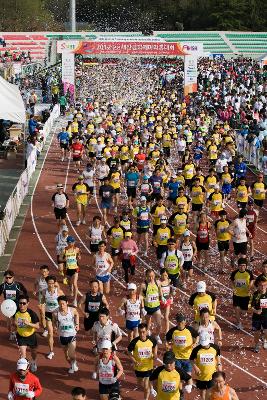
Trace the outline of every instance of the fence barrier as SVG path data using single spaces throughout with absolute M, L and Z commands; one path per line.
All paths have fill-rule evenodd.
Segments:
M 4 216 L 0 223 L 0 257 L 4 254 L 7 241 L 8 242 L 11 230 L 14 224 L 15 220 L 19 213 L 21 205 L 24 199 L 28 193 L 29 189 L 30 180 L 36 168 L 37 162 L 37 149 L 33 148 L 27 159 L 27 167 L 22 173 L 20 177 L 16 186 L 12 192 L 6 204 L 4 211 Z M 38 148 L 38 152 L 42 151 L 43 148 L 48 136 L 51 132 L 54 121 L 58 118 L 60 114 L 60 110 L 59 105 L 55 105 L 48 119 L 40 132 L 43 138 L 42 144 L 40 148 Z

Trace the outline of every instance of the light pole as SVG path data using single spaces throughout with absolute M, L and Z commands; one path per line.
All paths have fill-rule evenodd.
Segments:
M 71 32 L 76 32 L 76 0 L 70 0 L 70 18 Z

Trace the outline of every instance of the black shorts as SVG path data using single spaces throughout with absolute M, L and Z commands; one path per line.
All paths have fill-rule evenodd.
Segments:
M 74 269 L 68 269 L 67 267 L 66 272 L 66 276 L 71 277 L 76 273 L 78 273 L 78 268 Z
M 69 150 L 69 144 L 67 143 L 61 143 L 60 141 L 60 148 L 62 149 Z
M 118 256 L 119 254 L 119 249 L 111 248 L 111 254 L 114 258 L 114 256 Z
M 225 240 L 227 241 L 218 241 L 218 248 L 219 252 L 226 251 L 230 250 L 229 249 L 229 240 Z
M 193 261 L 184 261 L 183 268 L 185 271 L 190 271 L 188 270 L 193 269 Z
M 213 386 L 213 382 L 212 380 L 206 381 L 204 381 L 196 380 L 196 387 L 200 390 L 204 390 L 209 389 Z
M 171 283 L 174 287 L 178 287 L 180 278 L 180 274 L 168 274 L 169 280 L 170 278 Z
M 90 246 L 90 250 L 92 253 L 96 253 L 98 250 L 98 244 L 94 244 L 96 243 L 92 244 L 91 242 Z
M 196 204 L 192 203 L 192 211 L 202 211 L 203 205 L 204 204 Z
M 99 320 L 99 313 L 97 312 L 93 312 L 89 313 L 89 318 L 84 318 L 84 327 L 85 331 L 87 331 L 91 330 L 95 322 Z
M 57 220 L 63 219 L 67 219 L 66 218 L 67 211 L 65 207 L 61 209 L 57 208 L 54 208 L 54 213 Z
M 196 246 L 198 251 L 205 250 L 209 250 L 209 242 L 205 243 L 200 243 L 197 239 L 196 242 Z
M 170 157 L 170 147 L 163 147 L 163 151 L 165 156 L 168 157 Z
M 234 251 L 235 255 L 240 255 L 238 254 L 246 255 L 247 253 L 247 244 L 248 244 L 247 242 L 237 243 L 233 242 Z
M 185 179 L 185 185 L 186 187 L 190 187 L 192 184 L 192 178 L 190 179 Z
M 66 265 L 66 263 L 61 255 L 57 255 L 57 262 L 58 264 L 62 264 Z
M 103 384 L 99 382 L 99 394 L 102 395 L 106 394 L 109 395 L 112 391 L 116 391 L 115 390 L 119 392 L 119 383 L 117 380 L 114 384 L 108 385 Z
M 254 204 L 259 207 L 262 208 L 263 206 L 264 200 L 262 200 L 254 199 Z
M 81 156 L 77 157 L 73 157 L 73 162 L 77 162 L 81 161 L 82 157 L 81 159 Z
M 76 341 L 76 336 L 64 337 L 59 336 L 61 337 L 59 337 L 60 343 L 62 346 L 67 346 L 71 343 L 75 341 Z
M 52 321 L 52 312 L 45 312 L 45 320 L 50 321 Z
M 120 188 L 114 188 L 114 193 L 116 194 L 117 193 L 121 193 L 121 192 Z
M 152 373 L 153 370 L 143 371 L 139 371 L 135 370 L 134 373 L 135 371 L 135 376 L 138 378 L 143 378 L 150 377 Z
M 27 337 L 20 336 L 18 333 L 16 334 L 17 342 L 18 346 L 26 346 L 32 348 L 36 348 L 37 346 L 37 338 L 36 333 L 34 333 L 31 335 Z
M 89 187 L 88 192 L 91 194 L 93 194 L 94 190 L 94 187 Z
M 136 198 L 136 187 L 127 187 L 127 196 L 132 198 Z
M 267 318 L 265 317 L 258 318 L 258 314 L 257 317 L 257 318 L 252 317 L 252 330 L 255 331 L 267 330 Z
M 150 196 L 151 201 L 152 201 L 158 198 L 159 195 L 160 197 L 161 193 L 160 192 L 158 193 L 152 193 Z
M 96 157 L 96 153 L 95 152 L 91 152 L 91 150 L 88 154 L 89 158 L 92 158 Z
M 167 252 L 168 248 L 168 246 L 166 245 L 158 245 L 156 249 L 157 259 L 160 260 L 164 252 Z
M 247 311 L 248 309 L 249 302 L 250 298 L 249 296 L 245 297 L 241 297 L 239 296 L 233 295 L 233 305 L 234 307 L 238 307 L 242 310 Z
M 215 165 L 217 161 L 217 159 L 209 159 L 210 165 Z
M 149 232 L 149 227 L 137 227 L 137 233 L 140 234 L 146 233 Z
M 125 160 L 120 160 L 121 165 L 124 165 L 128 163 L 129 161 L 129 159 Z
M 237 201 L 237 207 L 243 209 L 247 208 L 247 202 L 243 202 Z

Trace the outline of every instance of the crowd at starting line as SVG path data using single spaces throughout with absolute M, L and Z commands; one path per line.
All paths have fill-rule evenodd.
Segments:
M 54 349 L 54 337 L 58 336 L 69 367 L 69 374 L 80 374 L 76 357 L 76 334 L 81 328 L 87 332 L 95 359 L 94 371 L 91 378 L 99 381 L 99 397 L 103 400 L 120 398 L 120 382 L 124 374 L 120 353 L 125 350 L 145 400 L 155 397 L 159 400 L 184 400 L 192 390 L 203 400 L 239 400 L 236 391 L 227 384 L 221 358 L 224 338 L 228 337 L 216 320 L 217 296 L 210 291 L 206 280 L 195 280 L 195 268 L 205 273 L 209 271 L 211 241 L 215 239 L 220 259 L 212 269 L 220 276 L 228 278 L 233 290 L 232 303 L 236 329 L 242 332 L 244 323 L 251 319 L 255 353 L 267 350 L 267 260 L 258 261 L 255 255 L 254 241 L 264 213 L 263 208 L 267 189 L 262 172 L 257 175 L 254 182 L 247 181 L 247 162 L 236 151 L 234 121 L 240 120 L 249 133 L 257 134 L 261 124 L 266 122 L 266 84 L 256 64 L 252 60 L 214 62 L 202 60 L 200 67 L 199 92 L 185 97 L 177 90 L 180 74 L 179 63 L 173 63 L 169 72 L 177 77 L 168 81 L 168 68 L 159 64 L 148 68 L 134 63 L 86 67 L 80 71 L 78 100 L 75 105 L 61 104 L 63 119 L 62 130 L 57 134 L 61 167 L 66 170 L 70 166 L 77 170 L 77 179 L 72 186 L 72 194 L 68 193 L 62 183 L 58 183 L 51 202 L 58 225 L 56 238 L 57 274 L 46 265 L 42 265 L 34 283 L 33 296 L 37 298 L 39 315 L 31 309 L 28 282 L 18 282 L 12 268 L 5 271 L 0 293 L 7 302 L 1 309 L 6 316 L 9 338 L 17 343 L 20 356 L 16 372 L 11 375 L 8 400 L 23 400 L 39 397 L 43 389 L 36 374 L 38 352 L 36 331 L 42 330 L 42 336 L 47 338 L 47 363 L 57 355 Z M 85 239 L 93 256 L 88 292 L 81 294 L 79 287 L 79 271 L 83 269 L 82 255 L 76 238 L 69 233 L 67 213 L 71 202 L 77 209 L 76 226 L 85 225 L 87 232 Z M 173 313 L 178 290 L 192 288 L 188 302 L 193 313 Z M 127 288 L 116 313 L 110 306 L 110 300 L 116 280 Z M 77 386 L 70 393 L 74 400 L 90 399 L 90 391 Z M 136 281 L 137 264 L 149 265 L 151 258 L 158 261 L 145 270 L 142 284 Z M 116 322 L 116 315 L 125 316 L 125 327 L 120 328 Z M 238 210 L 235 220 L 228 215 L 228 205 Z M 100 211 L 92 215 L 92 203 L 96 200 Z M 163 351 L 162 365 L 158 360 L 158 350 Z M 260 268 L 263 272 L 256 277 L 254 270 Z M 123 329 L 127 332 L 127 344 L 123 338 Z M 175 318 L 175 324 L 170 322 L 170 314 Z M 31 141 L 37 140 L 33 131 Z M 28 349 L 32 359 L 26 358 Z

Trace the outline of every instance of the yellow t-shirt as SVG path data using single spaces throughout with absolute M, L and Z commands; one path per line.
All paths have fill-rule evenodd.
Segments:
M 266 192 L 265 185 L 263 182 L 255 182 L 252 189 L 253 199 L 258 200 L 264 200 L 266 196 Z
M 207 176 L 206 180 L 205 181 L 205 186 L 208 193 L 213 193 L 214 191 L 214 187 L 217 183 L 217 179 L 216 176 Z
M 124 237 L 124 230 L 122 227 L 118 227 L 118 228 L 113 227 L 107 232 L 111 237 L 111 241 L 110 243 L 112 248 L 117 249 L 119 248 L 120 244 Z
M 210 160 L 216 160 L 218 156 L 218 150 L 216 145 L 210 145 L 208 148 L 208 156 Z
M 129 345 L 128 347 L 128 351 L 132 352 L 134 358 L 139 364 L 135 366 L 135 370 L 138 371 L 147 371 L 152 370 L 154 366 L 153 351 L 157 343 L 153 337 L 147 337 L 146 341 L 142 341 L 138 336 L 137 338 L 133 339 Z
M 238 185 L 237 190 L 236 196 L 236 200 L 239 202 L 242 202 L 247 203 L 248 201 L 248 189 L 246 185 Z
M 167 241 L 172 237 L 172 233 L 170 228 L 169 227 L 161 228 L 162 227 L 158 228 L 157 232 L 155 236 L 155 241 L 156 241 L 158 245 L 167 245 Z
M 72 247 L 70 248 L 65 248 L 63 252 L 66 263 L 66 268 L 69 269 L 76 269 L 78 268 L 77 259 L 77 248 L 72 248 Z
M 174 352 L 176 360 L 177 359 L 182 359 L 187 360 L 189 359 L 192 352 L 193 344 L 193 338 L 192 334 L 193 332 L 195 338 L 199 334 L 190 327 L 186 327 L 182 330 L 180 330 L 175 327 L 171 329 L 170 329 L 166 336 L 166 340 L 169 342 L 172 342 L 172 351 Z
M 120 172 L 115 172 L 111 174 L 110 181 L 110 185 L 115 189 L 116 189 L 120 188 L 121 182 L 120 184 L 120 179 L 121 175 Z
M 158 376 L 157 385 L 157 395 L 156 399 L 159 400 L 179 400 L 180 398 L 180 376 L 179 372 L 175 369 L 171 371 L 167 371 L 164 367 L 160 368 L 162 369 Z
M 182 213 L 182 214 L 177 213 L 173 219 L 172 222 L 172 226 L 175 234 L 178 235 L 182 235 L 185 231 L 187 227 L 187 224 L 188 216 L 186 213 Z
M 211 211 L 217 211 L 217 212 L 222 210 L 223 209 L 222 205 L 223 201 L 223 196 L 221 192 L 217 193 L 213 192 L 209 198 L 209 199 L 211 206 Z
M 252 272 L 247 270 L 243 271 L 235 270 L 231 275 L 231 280 L 233 281 L 234 285 L 234 295 L 241 297 L 248 297 L 249 295 L 249 289 L 250 283 L 253 279 L 253 277 Z
M 206 292 L 203 296 L 197 293 L 195 293 L 190 297 L 189 302 L 189 304 L 194 307 L 193 308 L 195 316 L 195 321 L 198 322 L 200 321 L 200 313 L 201 309 L 205 308 L 209 309 L 210 315 L 210 320 L 215 320 L 214 312 L 213 307 L 213 302 L 216 298 L 214 296 L 207 293 Z
M 180 206 L 184 206 L 184 212 L 187 212 L 189 208 L 189 202 L 188 197 L 184 196 L 178 196 L 176 199 L 176 209 Z
M 216 357 L 220 355 L 220 351 L 217 345 L 211 344 L 209 348 L 204 348 L 200 345 L 193 349 L 192 353 L 190 358 L 195 360 L 196 366 L 200 369 L 200 373 L 197 377 L 198 380 L 203 381 L 210 381 L 212 378 L 212 374 L 216 371 L 217 367 L 217 362 Z
M 184 167 L 184 175 L 185 179 L 192 179 L 194 174 L 194 164 L 192 163 L 190 164 L 186 164 Z
M 227 220 L 223 221 L 219 220 L 215 222 L 216 236 L 218 241 L 227 241 L 231 239 L 231 235 L 227 230 L 230 225 L 231 221 L 226 219 Z
M 156 207 L 153 213 L 153 224 L 156 225 L 160 225 L 160 218 L 163 214 L 164 216 L 166 212 L 166 208 L 163 204 L 162 206 L 156 206 Z
M 205 189 L 201 185 L 197 186 L 193 185 L 191 190 L 192 204 L 203 204 L 204 202 L 204 195 Z
M 14 317 L 17 327 L 17 332 L 20 336 L 24 337 L 28 337 L 35 333 L 35 328 L 30 327 L 26 325 L 25 325 L 24 321 L 28 320 L 28 321 L 32 323 L 36 323 L 39 322 L 38 315 L 37 317 L 36 313 L 29 309 L 25 312 L 23 312 L 17 311 Z
M 85 205 L 87 204 L 88 196 L 87 194 L 88 188 L 86 184 L 81 184 L 77 183 L 74 188 L 74 190 L 76 194 L 76 202 L 81 204 Z

